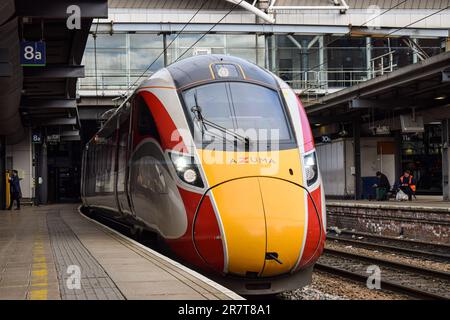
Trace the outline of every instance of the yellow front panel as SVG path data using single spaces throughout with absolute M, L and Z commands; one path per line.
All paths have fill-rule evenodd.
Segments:
M 254 176 L 268 176 L 281 178 L 299 183 L 303 180 L 302 175 L 299 153 L 299 149 L 290 149 L 288 150 L 265 152 L 229 152 L 210 150 L 199 150 L 199 156 L 207 178 L 209 185 L 213 186 L 219 183 L 235 178 Z
M 265 255 L 265 225 L 264 214 L 257 177 L 248 179 L 236 180 L 220 185 L 212 190 L 213 195 L 218 206 L 222 221 L 227 242 L 228 258 L 228 272 L 240 275 L 245 275 L 247 271 L 259 273 L 263 270 Z
M 266 220 L 267 230 L 267 252 L 274 252 L 278 253 L 278 258 L 282 263 L 281 265 L 274 260 L 267 260 L 262 276 L 271 276 L 289 272 L 294 267 L 302 247 L 302 242 L 305 230 L 305 215 L 307 214 L 304 197 L 306 191 L 296 185 L 275 179 L 265 178 L 259 178 Z
M 302 178 L 300 157 L 298 149 L 268 152 L 231 152 L 204 150 L 199 150 L 199 155 L 202 161 L 202 165 L 212 193 L 221 218 L 227 245 L 228 259 L 228 272 L 244 276 L 247 271 L 256 272 L 264 276 L 270 276 L 289 272 L 294 266 L 301 249 L 304 232 L 306 212 L 303 189 L 289 182 L 292 181 L 301 184 Z M 277 252 L 283 264 L 279 264 L 273 260 L 265 260 L 266 252 Z

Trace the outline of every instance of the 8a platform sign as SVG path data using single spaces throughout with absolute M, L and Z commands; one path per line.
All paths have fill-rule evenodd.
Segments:
M 46 66 L 46 46 L 45 42 L 41 41 L 36 42 L 28 41 L 21 41 L 21 56 L 20 61 L 22 66 Z

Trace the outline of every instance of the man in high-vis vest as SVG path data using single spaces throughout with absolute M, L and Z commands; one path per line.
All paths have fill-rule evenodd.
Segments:
M 416 189 L 416 183 L 414 178 L 409 170 L 406 170 L 399 180 L 399 187 L 404 193 L 408 195 L 409 202 L 410 201 L 412 200 L 412 196 L 415 195 Z

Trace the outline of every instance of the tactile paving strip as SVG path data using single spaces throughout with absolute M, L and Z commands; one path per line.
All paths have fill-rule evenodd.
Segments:
M 83 245 L 76 235 L 60 216 L 59 210 L 49 210 L 47 213 L 47 224 L 50 237 L 51 245 L 54 256 L 56 268 L 59 276 L 59 284 L 61 299 L 76 300 L 122 300 L 125 298 L 117 287 L 101 266 Z M 81 281 L 77 282 L 75 278 L 78 268 L 79 268 Z M 80 289 L 76 288 L 78 283 L 80 284 Z

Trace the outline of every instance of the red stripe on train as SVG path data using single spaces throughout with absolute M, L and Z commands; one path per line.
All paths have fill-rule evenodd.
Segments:
M 306 241 L 302 257 L 298 266 L 297 270 L 301 268 L 305 268 L 311 265 L 318 259 L 322 252 L 324 247 L 325 239 L 326 235 L 323 230 L 322 223 L 322 206 L 321 187 L 319 187 L 311 192 L 311 197 L 308 197 L 308 224 Z M 313 199 L 318 212 L 317 213 L 312 200 Z
M 178 131 L 175 124 L 161 101 L 160 101 L 156 95 L 148 91 L 144 91 L 139 93 L 144 99 L 151 112 L 156 124 L 160 137 L 163 150 L 175 150 L 179 152 L 187 153 L 188 151 L 183 141 L 181 136 Z
M 302 103 L 296 94 L 300 116 L 300 119 L 302 128 L 303 136 L 303 140 L 305 152 L 308 152 L 314 149 L 314 141 L 313 136 L 309 122 L 308 118 Z
M 169 245 L 174 252 L 185 260 L 205 270 L 210 271 L 212 269 L 217 272 L 223 272 L 224 264 L 224 249 L 222 243 L 220 230 L 211 201 L 210 197 L 206 196 L 203 201 L 198 213 L 195 228 L 195 242 L 197 249 L 194 246 L 194 242 L 192 238 L 192 224 L 197 207 L 201 199 L 202 195 L 194 192 L 188 191 L 179 187 L 179 191 L 186 209 L 188 224 L 186 233 L 178 239 L 174 239 L 166 240 Z M 198 250 L 201 256 L 196 252 Z

